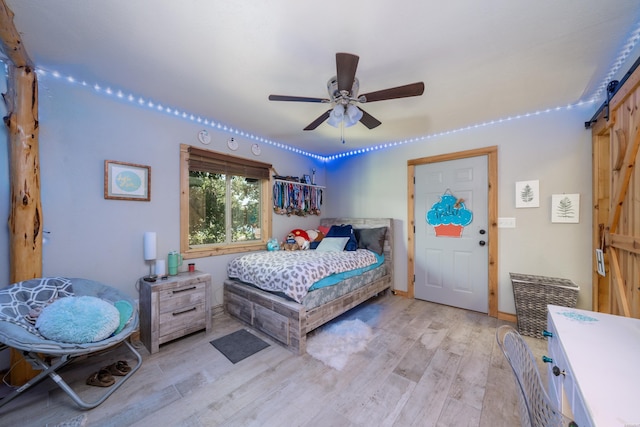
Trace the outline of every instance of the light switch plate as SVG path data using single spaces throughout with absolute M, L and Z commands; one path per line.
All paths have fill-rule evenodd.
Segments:
M 516 228 L 516 219 L 513 217 L 502 217 L 498 218 L 498 228 Z

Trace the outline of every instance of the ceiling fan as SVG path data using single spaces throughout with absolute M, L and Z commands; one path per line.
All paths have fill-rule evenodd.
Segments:
M 357 55 L 346 53 L 336 53 L 336 62 L 337 74 L 327 82 L 328 98 L 322 98 L 276 95 L 269 95 L 269 100 L 276 101 L 310 102 L 331 104 L 332 108 L 328 110 L 303 129 L 307 131 L 316 129 L 324 121 L 333 126 L 338 127 L 341 123 L 348 127 L 360 122 L 371 130 L 381 124 L 379 120 L 369 114 L 356 104 L 408 97 L 419 96 L 424 93 L 424 83 L 420 82 L 358 95 L 359 87 L 359 82 L 355 75 L 359 59 Z

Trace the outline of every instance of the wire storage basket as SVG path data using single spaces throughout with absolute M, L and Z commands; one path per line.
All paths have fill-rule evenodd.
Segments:
M 547 318 L 547 304 L 574 308 L 578 299 L 579 286 L 568 279 L 513 273 L 509 273 L 513 287 L 517 319 L 518 330 L 520 334 L 543 339 L 542 332 L 546 328 Z

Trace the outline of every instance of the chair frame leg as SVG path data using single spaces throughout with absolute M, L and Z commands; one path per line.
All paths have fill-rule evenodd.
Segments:
M 136 365 L 132 367 L 131 371 L 124 376 L 112 386 L 97 400 L 93 402 L 85 402 L 64 380 L 56 371 L 72 360 L 69 355 L 63 355 L 58 361 L 53 364 L 48 364 L 38 353 L 30 352 L 22 352 L 25 358 L 35 369 L 42 370 L 39 374 L 23 385 L 14 390 L 9 394 L 0 400 L 0 407 L 6 404 L 25 391 L 38 383 L 48 376 L 64 391 L 65 391 L 78 406 L 83 409 L 91 409 L 96 407 L 102 403 L 119 388 L 139 369 L 142 364 L 142 357 L 138 351 L 126 340 L 122 342 L 133 353 L 137 360 Z

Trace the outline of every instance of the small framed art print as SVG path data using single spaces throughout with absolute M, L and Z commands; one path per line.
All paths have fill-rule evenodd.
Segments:
M 151 187 L 151 167 L 148 166 L 110 160 L 106 160 L 104 166 L 104 199 L 143 201 L 150 201 Z

